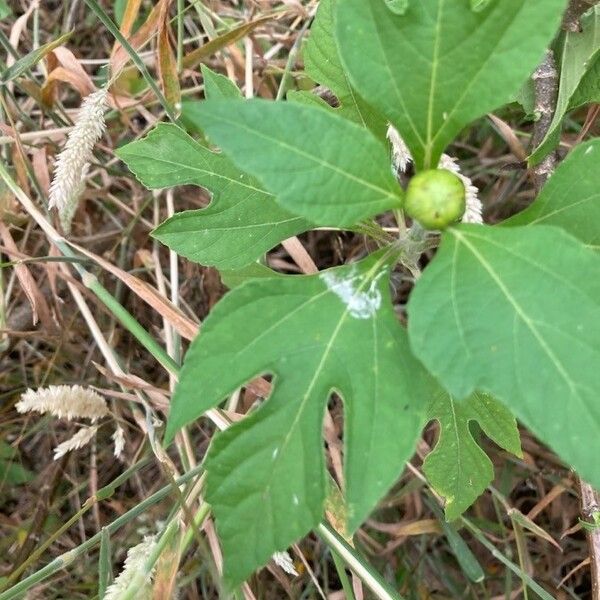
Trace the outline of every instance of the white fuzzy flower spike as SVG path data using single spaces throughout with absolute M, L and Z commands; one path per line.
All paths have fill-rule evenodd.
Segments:
M 287 573 L 294 576 L 298 576 L 299 575 L 295 568 L 294 564 L 288 552 L 276 552 L 272 557 L 273 561 L 279 566 Z
M 146 536 L 143 542 L 133 547 L 128 550 L 126 559 L 122 570 L 113 583 L 108 587 L 104 596 L 104 600 L 118 600 L 128 587 L 137 573 L 143 569 L 148 558 L 154 549 L 156 542 L 156 536 Z M 145 600 L 152 597 L 152 579 L 154 572 L 154 568 L 142 586 L 136 591 L 135 600 Z
M 82 191 L 82 186 L 95 143 L 102 137 L 105 129 L 104 113 L 107 102 L 108 88 L 103 88 L 86 96 L 82 104 L 74 126 L 67 139 L 65 146 L 57 158 L 55 172 L 50 189 L 49 206 L 58 210 L 61 220 L 68 230 L 70 224 L 70 219 L 75 211 L 78 199 Z
M 85 418 L 90 419 L 92 423 L 109 414 L 109 410 L 103 397 L 93 390 L 79 386 L 51 386 L 34 390 L 29 389 L 22 395 L 20 400 L 15 406 L 18 412 L 23 413 L 34 411 L 43 414 L 48 413 L 59 418 L 64 418 L 68 420 Z
M 438 168 L 449 170 L 457 175 L 463 182 L 465 189 L 466 210 L 461 220 L 464 223 L 472 223 L 483 224 L 482 211 L 482 204 L 478 197 L 478 189 L 473 185 L 471 180 L 461 173 L 455 158 L 443 154 L 438 165 Z M 401 172 L 405 172 L 408 166 L 412 161 L 412 156 L 404 141 L 397 130 L 391 125 L 389 125 L 387 135 L 392 145 L 392 162 L 395 170 Z
M 67 453 L 87 445 L 95 435 L 97 431 L 97 427 L 95 426 L 81 428 L 77 433 L 67 440 L 63 442 L 54 448 L 54 460 L 56 461 Z

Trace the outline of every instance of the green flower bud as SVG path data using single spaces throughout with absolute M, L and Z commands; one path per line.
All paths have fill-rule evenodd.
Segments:
M 405 210 L 407 214 L 421 224 L 425 229 L 442 230 L 462 217 L 466 208 L 466 197 L 464 184 L 457 175 L 448 170 L 442 169 L 437 169 L 420 172 L 412 178 L 408 186 L 405 203 Z

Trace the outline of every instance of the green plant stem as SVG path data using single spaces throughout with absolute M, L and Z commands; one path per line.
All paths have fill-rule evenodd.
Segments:
M 332 550 L 331 555 L 339 577 L 346 599 L 347 600 L 355 600 L 352 586 L 350 581 L 346 573 L 344 563 L 340 556 L 336 552 Z
M 398 593 L 393 591 L 380 575 L 380 574 L 371 567 L 329 524 L 322 522 L 316 529 L 316 533 L 329 545 L 360 578 L 375 595 L 380 600 L 404 600 Z
M 107 530 L 104 527 L 101 531 L 101 536 L 99 557 L 98 564 L 98 595 L 100 600 L 103 600 L 106 590 L 112 581 L 112 570 L 111 551 L 110 536 Z
M 184 0 L 177 0 L 177 59 L 177 69 L 178 73 L 181 73 L 183 66 L 183 49 L 184 27 Z
M 146 67 L 142 60 L 133 48 L 121 33 L 116 25 L 104 10 L 98 4 L 95 0 L 83 0 L 102 22 L 114 37 L 122 46 L 126 51 L 161 104 L 170 120 L 176 122 L 177 118 L 172 108 L 152 77 Z
M 308 19 L 301 29 L 289 53 L 285 68 L 282 77 L 275 100 L 278 101 L 282 99 L 287 89 L 290 73 L 295 63 L 300 47 L 302 40 L 312 20 Z
M 554 598 L 533 580 L 528 574 L 524 572 L 512 562 L 505 557 L 493 544 L 489 542 L 478 528 L 466 517 L 462 516 L 460 519 L 464 525 L 468 528 L 476 539 L 485 547 L 489 550 L 491 554 L 526 583 L 529 588 L 537 594 L 543 600 L 554 600 Z
M 58 571 L 65 568 L 101 542 L 103 533 L 100 531 L 81 545 L 72 550 L 61 555 L 39 570 L 4 592 L 0 593 L 0 600 L 9 600 L 19 597 L 32 587 L 51 576 Z M 125 525 L 137 517 L 149 508 L 168 497 L 172 492 L 172 485 L 167 485 L 147 498 L 123 515 L 116 519 L 105 528 L 109 535 L 113 535 Z M 203 465 L 199 465 L 187 473 L 176 479 L 176 484 L 181 485 L 187 483 L 203 471 Z
M 131 334 L 151 353 L 166 370 L 174 374 L 178 373 L 179 366 L 168 354 L 165 350 L 113 296 L 102 285 L 95 276 L 85 270 L 79 264 L 74 263 L 75 268 L 79 273 L 85 286 L 89 288 L 105 305 Z M 70 253 L 73 257 L 74 255 L 65 243 L 64 248 L 60 246 L 58 248 L 66 254 Z
M 194 517 L 194 523 L 197 528 L 200 528 L 205 519 L 210 512 L 210 506 L 207 502 L 203 502 L 200 506 Z M 194 536 L 194 530 L 191 526 L 185 533 L 181 545 L 181 552 L 184 553 L 189 546 Z

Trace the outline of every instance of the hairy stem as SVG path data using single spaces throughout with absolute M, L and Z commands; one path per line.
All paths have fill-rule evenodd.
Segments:
M 544 59 L 532 76 L 535 92 L 535 112 L 538 118 L 534 126 L 532 141 L 532 148 L 537 148 L 547 135 L 555 112 L 558 89 L 558 75 L 553 50 L 547 50 Z M 555 151 L 552 151 L 537 165 L 533 169 L 536 193 L 540 191 L 548 178 L 555 168 L 557 159 Z
M 590 555 L 592 584 L 592 600 L 600 600 L 600 498 L 600 494 L 596 491 L 587 483 L 580 479 L 578 481 L 579 485 L 581 506 L 581 512 L 584 519 L 592 522 L 591 526 L 587 530 L 587 536 Z
M 567 31 L 576 32 L 581 31 L 581 26 L 580 19 L 583 14 L 598 2 L 598 0 L 571 0 L 563 17 L 562 28 Z

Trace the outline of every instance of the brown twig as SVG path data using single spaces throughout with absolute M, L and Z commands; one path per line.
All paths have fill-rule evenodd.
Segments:
M 584 521 L 592 523 L 590 527 L 586 529 L 589 549 L 590 553 L 592 586 L 592 600 L 600 600 L 600 528 L 597 524 L 600 511 L 600 495 L 588 484 L 581 479 L 579 480 L 581 511 Z
M 581 24 L 580 19 L 583 14 L 593 6 L 598 3 L 598 0 L 571 0 L 567 8 L 563 18 L 562 27 L 564 30 L 572 32 L 577 32 L 581 31 Z
M 554 55 L 551 50 L 547 50 L 544 59 L 532 76 L 535 92 L 535 112 L 539 119 L 535 122 L 532 140 L 532 147 L 537 148 L 547 135 L 555 112 L 558 88 L 558 75 Z M 539 192 L 556 166 L 556 154 L 553 150 L 539 163 L 533 169 L 536 192 Z

